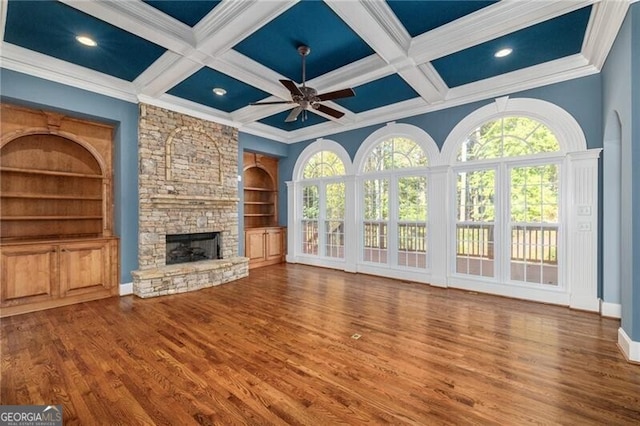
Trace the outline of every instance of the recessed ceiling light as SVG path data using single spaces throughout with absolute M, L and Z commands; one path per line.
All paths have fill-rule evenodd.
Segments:
M 77 36 L 76 35 L 76 40 L 80 43 L 86 46 L 93 47 L 97 46 L 97 42 L 95 41 L 91 38 L 87 36 L 81 35 Z
M 225 89 L 221 88 L 214 88 L 213 91 L 213 93 L 219 96 L 223 96 L 228 92 Z
M 504 48 L 499 50 L 493 55 L 497 58 L 500 58 L 505 57 L 511 54 L 512 53 L 512 49 L 510 48 Z

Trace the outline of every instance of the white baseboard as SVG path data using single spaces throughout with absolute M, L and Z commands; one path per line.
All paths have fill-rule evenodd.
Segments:
M 600 303 L 600 312 L 601 316 L 606 317 L 618 319 L 622 318 L 621 317 L 621 304 L 605 302 L 601 300 Z
M 133 294 L 133 284 L 132 282 L 130 283 L 121 283 L 119 287 L 119 295 L 121 296 Z
M 634 341 L 628 336 L 621 326 L 618 331 L 618 345 L 628 361 L 633 362 L 640 363 L 640 342 Z

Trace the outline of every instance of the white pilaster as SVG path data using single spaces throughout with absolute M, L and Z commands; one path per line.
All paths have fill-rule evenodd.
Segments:
M 448 240 L 450 219 L 448 216 L 448 174 L 451 166 L 435 166 L 430 169 L 429 188 L 429 247 L 431 271 L 431 286 L 447 287 L 448 283 L 447 279 L 449 271 L 448 263 L 449 247 Z
M 286 261 L 289 263 L 296 263 L 296 254 L 299 246 L 298 241 L 299 228 L 297 225 L 297 205 L 296 201 L 297 199 L 298 185 L 293 181 L 286 181 L 287 189 L 287 215 L 288 219 L 287 223 L 288 227 L 287 238 L 287 246 Z
M 598 312 L 600 307 L 597 292 L 598 207 L 598 158 L 602 149 L 591 149 L 586 151 L 569 153 L 567 157 L 567 169 L 569 174 L 569 185 L 567 195 L 570 199 L 568 204 L 569 208 L 568 215 L 567 274 L 571 308 Z
M 355 176 L 345 176 L 345 192 L 346 196 L 345 213 L 345 236 L 344 234 L 345 242 L 344 250 L 345 252 L 345 260 L 344 271 L 354 273 L 358 271 L 356 266 L 358 255 L 358 248 L 359 244 L 357 228 L 359 224 L 358 218 L 360 210 L 357 194 L 357 189 Z

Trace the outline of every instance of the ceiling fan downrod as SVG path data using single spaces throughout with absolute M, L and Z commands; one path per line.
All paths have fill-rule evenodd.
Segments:
M 297 49 L 299 53 L 302 57 L 302 88 L 306 87 L 306 57 L 310 52 L 311 48 L 305 45 L 300 45 Z

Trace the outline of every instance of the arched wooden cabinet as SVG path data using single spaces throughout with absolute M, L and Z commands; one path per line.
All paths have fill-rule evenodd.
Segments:
M 1 108 L 0 173 L 0 316 L 6 316 L 107 297 L 118 294 L 119 270 L 118 239 L 113 236 L 112 175 L 112 126 L 72 118 L 59 114 L 39 111 L 3 104 Z
M 286 228 L 278 226 L 278 192 L 277 188 L 278 176 L 278 159 L 255 153 L 245 152 L 243 160 L 244 206 L 245 248 L 245 256 L 249 258 L 249 267 L 253 268 L 283 262 L 285 255 L 285 240 Z

